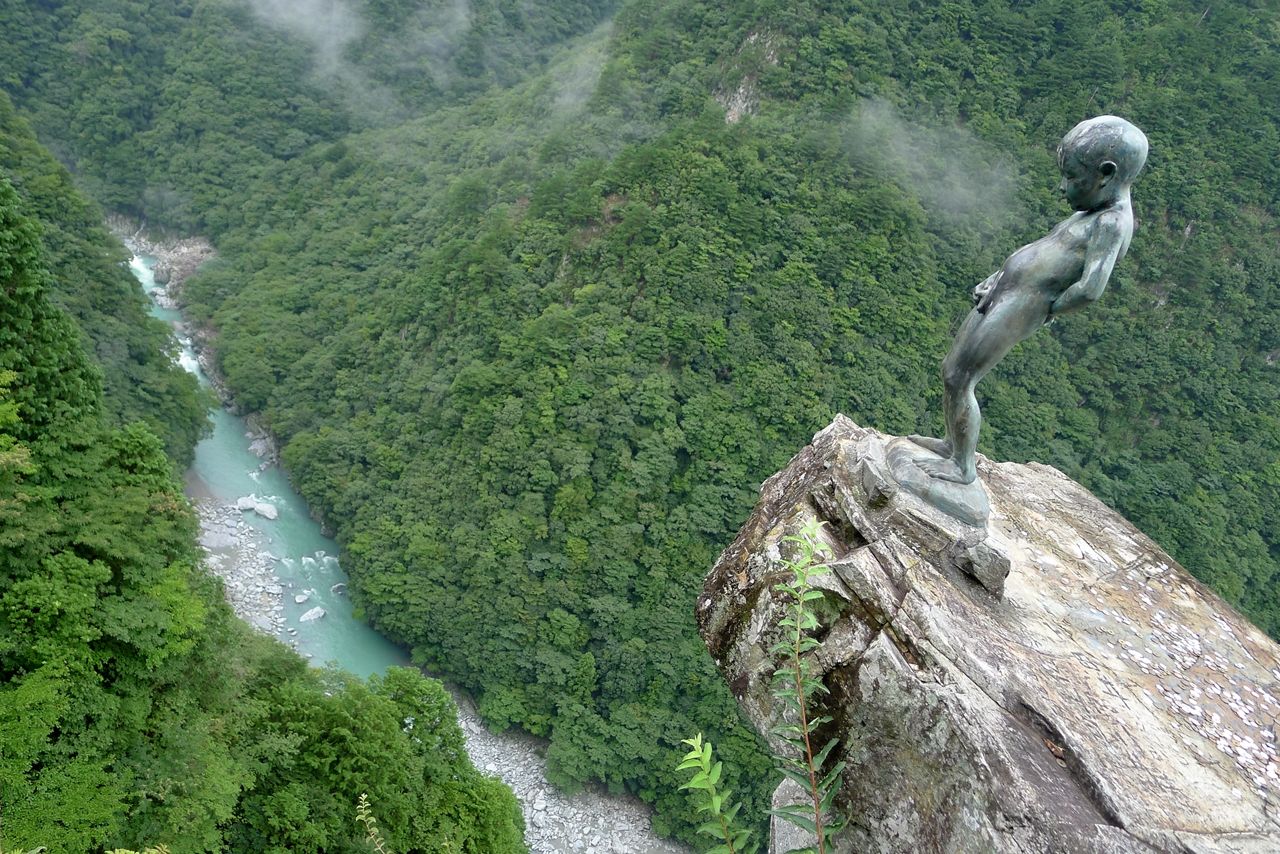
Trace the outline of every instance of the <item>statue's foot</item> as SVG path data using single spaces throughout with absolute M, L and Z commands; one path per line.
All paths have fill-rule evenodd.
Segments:
M 951 456 L 953 449 L 951 443 L 947 440 L 918 435 L 919 434 L 912 434 L 906 437 L 911 442 L 935 453 L 945 458 Z
M 972 468 L 966 468 L 961 466 L 952 459 L 941 459 L 937 460 L 920 460 L 916 461 L 917 466 L 927 474 L 936 479 L 963 484 L 972 483 L 976 478 L 976 470 Z

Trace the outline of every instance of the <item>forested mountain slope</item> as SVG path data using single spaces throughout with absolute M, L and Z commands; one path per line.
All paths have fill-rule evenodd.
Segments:
M 147 315 L 144 299 L 125 264 L 126 258 L 118 242 L 105 231 L 101 209 L 74 189 L 70 174 L 37 141 L 28 123 L 16 114 L 7 96 L 0 92 L 0 174 L 9 178 L 26 201 L 26 210 L 40 225 L 51 277 L 50 298 L 73 315 L 103 375 L 104 406 L 110 422 L 119 427 L 140 420 L 163 440 L 166 452 L 183 468 L 189 463 L 194 446 L 206 422 L 207 403 L 194 378 L 177 365 L 170 330 Z
M 332 88 L 268 63 L 276 98 L 311 98 L 333 117 L 291 149 L 250 145 L 258 128 L 290 128 L 291 115 L 233 96 L 190 50 L 167 88 L 204 73 L 209 97 L 170 100 L 165 119 L 141 125 L 173 203 L 154 208 L 174 226 L 206 228 L 218 243 L 222 260 L 189 285 L 190 310 L 216 330 L 223 370 L 246 406 L 263 411 L 285 443 L 284 457 L 305 496 L 336 528 L 361 606 L 376 626 L 479 695 L 487 719 L 550 736 L 552 766 L 565 782 L 599 778 L 654 800 L 667 827 L 692 821 L 670 768 L 680 738 L 702 729 L 726 752 L 758 807 L 769 784 L 764 762 L 695 636 L 690 613 L 701 576 L 751 507 L 755 487 L 839 410 L 888 433 L 940 429 L 938 365 L 972 288 L 1014 248 L 1063 218 L 1052 148 L 1084 116 L 1114 111 L 1147 131 L 1153 154 L 1133 193 L 1140 227 L 1103 300 L 1021 346 L 984 384 L 984 452 L 1054 464 L 1110 502 L 1272 634 L 1280 633 L 1280 296 L 1276 222 L 1280 188 L 1276 9 L 1163 2 L 734 3 L 634 0 L 522 80 L 453 99 L 400 97 L 410 120 L 360 120 Z M 151 211 L 148 193 L 97 165 L 83 172 L 108 203 Z M 209 135 L 169 133 L 211 102 L 242 137 L 206 151 Z M 79 163 L 111 164 L 123 147 L 40 124 Z M 224 4 L 199 2 L 175 39 L 212 39 L 199 22 Z M 376 78 L 353 44 L 341 56 Z M 755 113 L 727 125 L 724 103 Z M 26 55 L 34 68 L 52 55 L 37 44 Z M 348 7 L 373 21 L 381 5 Z M 53 109 L 28 96 L 33 116 Z
M 3 847 L 73 852 L 164 842 L 175 851 L 364 851 L 355 799 L 367 792 L 389 842 L 399 851 L 522 851 L 520 814 L 509 789 L 476 773 L 466 756 L 451 702 L 440 684 L 401 668 L 367 684 L 332 673 L 318 673 L 285 646 L 252 632 L 229 612 L 218 581 L 200 569 L 194 520 L 158 439 L 139 423 L 118 430 L 105 424 L 98 370 L 87 359 L 72 321 L 46 298 L 53 280 L 35 225 L 8 179 L 0 178 L 0 814 Z M 83 206 L 78 198 L 51 193 L 44 201 Z
M 388 124 L 431 107 L 461 101 L 487 85 L 514 80 L 537 68 L 565 38 L 595 27 L 613 4 L 607 0 L 544 0 L 516 5 L 495 0 L 367 0 L 355 14 L 343 2 L 264 0 L 77 0 L 50 4 L 12 4 L 0 12 L 6 38 L 0 45 L 0 82 L 90 193 L 110 210 L 173 228 L 219 233 L 256 208 L 243 209 L 249 185 L 274 164 L 295 158 L 319 142 L 337 140 L 353 129 Z

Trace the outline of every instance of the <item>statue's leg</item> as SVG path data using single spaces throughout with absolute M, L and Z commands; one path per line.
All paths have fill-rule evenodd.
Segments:
M 974 390 L 978 378 L 957 366 L 949 356 L 944 365 L 944 412 L 949 440 L 946 444 L 948 448 L 948 458 L 937 460 L 926 460 L 918 462 L 919 467 L 928 474 L 938 479 L 960 483 L 969 483 L 976 479 L 976 445 L 981 422 L 981 417 Z
M 976 479 L 976 446 L 981 423 L 981 415 L 974 391 L 978 382 L 1009 348 L 992 333 L 996 327 L 989 318 L 973 309 L 964 321 L 942 366 L 944 393 L 943 403 L 949 449 L 947 459 L 918 462 L 919 467 L 934 478 L 960 483 L 969 483 Z
M 981 422 L 981 414 L 975 394 L 976 385 L 1017 343 L 1035 332 L 1044 323 L 1044 314 L 1039 305 L 1023 299 L 1010 299 L 993 305 L 985 315 L 974 310 L 966 317 L 943 364 L 945 417 L 952 450 L 950 459 L 920 462 L 920 468 L 932 476 L 949 481 L 969 483 L 976 479 L 976 449 Z
M 975 393 L 976 381 L 970 380 L 950 394 L 949 434 L 952 438 L 953 448 L 952 459 L 958 470 L 958 478 L 944 478 L 962 483 L 969 483 L 976 479 L 976 447 L 981 424 L 981 414 Z
M 943 457 L 950 457 L 952 453 L 952 445 L 948 440 L 920 435 L 921 434 L 910 434 L 906 438 L 913 443 L 933 452 Z

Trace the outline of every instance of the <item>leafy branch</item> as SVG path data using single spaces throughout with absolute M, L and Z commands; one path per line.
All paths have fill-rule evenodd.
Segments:
M 811 700 L 816 694 L 828 691 L 820 679 L 812 675 L 809 654 L 820 645 L 812 635 L 820 626 L 813 606 L 824 594 L 813 586 L 812 578 L 825 571 L 830 549 L 820 538 L 821 523 L 813 519 L 796 535 L 783 540 L 796 545 L 797 557 L 785 563 L 791 577 L 773 588 L 787 599 L 786 614 L 780 622 L 784 635 L 769 651 L 779 663 L 772 678 L 771 691 L 783 708 L 782 722 L 771 731 L 792 749 L 773 757 L 781 772 L 808 793 L 809 803 L 781 805 L 769 813 L 814 835 L 817 844 L 787 854 L 826 854 L 834 836 L 846 825 L 845 820 L 830 818 L 845 762 L 841 761 L 823 772 L 829 757 L 839 742 L 834 737 L 816 752 L 813 747 L 815 732 L 832 719 L 827 716 L 812 717 Z M 695 770 L 693 778 L 679 788 L 695 790 L 698 812 L 708 812 L 712 818 L 697 829 L 720 843 L 704 854 L 749 854 L 758 848 L 753 842 L 747 847 L 750 832 L 735 825 L 740 803 L 725 808 L 730 793 L 717 791 L 722 769 L 721 762 L 713 760 L 711 744 L 698 735 L 683 742 L 692 748 L 676 770 Z
M 389 854 L 386 844 L 377 827 L 377 819 L 373 816 L 369 799 L 367 793 L 361 793 L 358 798 L 356 812 L 357 820 L 365 827 L 366 840 L 378 854 Z
M 771 731 L 793 749 L 789 753 L 774 756 L 782 773 L 807 792 L 810 803 L 778 806 L 770 813 L 815 835 L 817 845 L 790 854 L 825 854 L 833 836 L 844 826 L 844 820 L 829 820 L 844 764 L 840 761 L 823 774 L 823 769 L 838 740 L 832 737 L 820 750 L 813 749 L 815 731 L 832 719 L 827 716 L 812 717 L 811 700 L 816 694 L 828 692 L 825 685 L 811 673 L 811 660 L 807 655 L 820 645 L 812 635 L 820 626 L 811 604 L 822 599 L 822 592 L 814 588 L 811 578 L 827 569 L 824 561 L 830 557 L 830 548 L 819 539 L 821 523 L 814 519 L 804 526 L 799 534 L 783 539 L 797 546 L 797 556 L 786 564 L 791 573 L 790 579 L 775 586 L 775 590 L 789 598 L 786 615 L 780 622 L 785 634 L 770 652 L 782 662 L 774 673 L 771 689 L 773 696 L 783 704 L 782 722 Z
M 722 770 L 722 762 L 713 759 L 711 742 L 703 742 L 702 734 L 698 734 L 694 738 L 682 740 L 692 748 L 677 767 L 677 771 L 694 770 L 694 776 L 679 789 L 690 789 L 694 791 L 697 802 L 697 813 L 707 812 L 712 818 L 698 827 L 698 832 L 708 835 L 720 842 L 704 854 L 754 854 L 758 849 L 758 845 L 750 839 L 751 832 L 737 825 L 736 820 L 741 804 L 733 803 L 727 806 L 731 790 L 719 791 L 718 786 Z

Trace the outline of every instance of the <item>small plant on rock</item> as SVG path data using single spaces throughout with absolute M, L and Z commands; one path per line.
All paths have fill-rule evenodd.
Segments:
M 377 819 L 373 816 L 369 797 L 365 792 L 358 797 L 356 813 L 357 819 L 365 828 L 366 842 L 379 854 L 389 854 L 385 841 L 377 827 Z
M 741 804 L 729 802 L 730 790 L 718 789 L 723 763 L 714 759 L 711 742 L 705 742 L 699 733 L 693 738 L 682 741 L 692 749 L 684 757 L 677 770 L 694 770 L 693 778 L 679 788 L 693 790 L 698 813 L 707 812 L 711 819 L 699 826 L 698 831 L 718 840 L 718 844 L 704 854 L 755 854 L 759 846 L 750 840 L 751 832 L 737 824 L 736 820 Z
M 825 763 L 839 740 L 831 738 L 819 750 L 814 747 L 815 731 L 831 720 L 828 716 L 812 716 L 811 701 L 814 695 L 828 691 L 821 680 L 811 674 L 810 653 L 820 645 L 812 634 L 820 625 L 812 607 L 824 594 L 812 586 L 812 577 L 826 570 L 825 562 L 830 556 L 830 548 L 820 540 L 821 523 L 814 519 L 796 535 L 785 538 L 784 542 L 795 543 L 798 555 L 786 564 L 792 578 L 775 586 L 776 591 L 788 597 L 787 614 L 780 622 L 784 630 L 783 638 L 770 650 L 780 663 L 773 676 L 772 693 L 785 711 L 773 732 L 793 749 L 787 753 L 775 756 L 781 772 L 807 792 L 810 803 L 785 805 L 773 809 L 772 814 L 813 834 L 818 844 L 789 854 L 825 854 L 834 836 L 846 822 L 831 817 L 833 802 L 838 790 L 844 763 L 840 761 L 823 773 Z
M 778 663 L 770 687 L 782 710 L 782 721 L 771 731 L 791 748 L 784 754 L 772 755 L 782 773 L 808 793 L 808 803 L 782 805 L 770 813 L 812 834 L 817 844 L 787 854 L 827 854 L 834 837 L 847 823 L 831 815 L 845 762 L 838 762 L 824 772 L 824 766 L 839 740 L 832 738 L 816 751 L 814 747 L 815 732 L 831 718 L 812 715 L 811 701 L 814 695 L 828 691 L 820 679 L 812 675 L 809 654 L 820 645 L 812 634 L 820 627 L 814 607 L 824 594 L 813 586 L 812 578 L 825 570 L 831 549 L 820 539 L 821 522 L 814 520 L 783 541 L 796 544 L 797 556 L 785 564 L 791 577 L 773 588 L 786 598 L 787 615 L 779 622 L 784 634 L 770 651 Z M 727 805 L 729 792 L 717 790 L 722 764 L 712 758 L 712 746 L 699 735 L 683 741 L 692 748 L 676 770 L 695 770 L 693 778 L 680 788 L 694 790 L 699 812 L 708 812 L 712 818 L 698 829 L 719 842 L 704 854 L 751 854 L 759 846 L 749 841 L 750 832 L 735 823 L 740 804 Z

